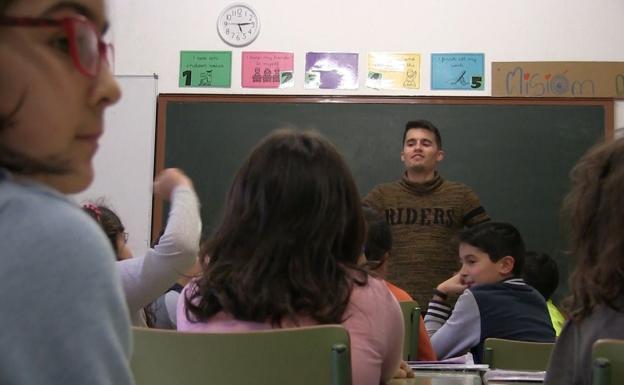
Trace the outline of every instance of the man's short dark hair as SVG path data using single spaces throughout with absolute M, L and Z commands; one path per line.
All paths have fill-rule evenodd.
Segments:
M 470 245 L 488 254 L 491 261 L 496 262 L 506 256 L 511 256 L 514 260 L 514 266 L 512 272 L 515 277 L 521 277 L 525 258 L 525 246 L 522 238 L 519 232 L 515 227 L 508 223 L 491 221 L 479 224 L 464 230 L 459 235 L 459 241 Z
M 405 142 L 407 132 L 411 129 L 424 129 L 433 133 L 435 137 L 436 142 L 438 149 L 442 149 L 442 141 L 441 136 L 438 129 L 434 124 L 427 120 L 422 119 L 420 120 L 415 120 L 406 122 L 405 129 L 403 135 L 403 139 L 402 144 L 406 143 Z
M 526 283 L 536 289 L 543 296 L 545 300 L 549 300 L 558 286 L 559 280 L 559 274 L 556 261 L 547 254 L 543 253 L 539 253 L 532 251 L 526 251 L 526 258 L 523 273 L 523 277 Z

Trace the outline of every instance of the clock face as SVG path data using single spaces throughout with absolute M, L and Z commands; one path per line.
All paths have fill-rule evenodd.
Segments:
M 259 33 L 260 25 L 259 19 L 255 11 L 248 5 L 240 3 L 236 3 L 228 6 L 221 12 L 217 21 L 217 28 L 220 36 L 225 43 L 234 46 L 246 46 L 255 40 Z

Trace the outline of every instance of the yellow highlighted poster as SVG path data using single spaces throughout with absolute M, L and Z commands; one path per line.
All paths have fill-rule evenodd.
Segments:
M 420 89 L 420 54 L 415 53 L 372 52 L 368 54 L 368 72 L 366 82 L 366 87 L 377 89 Z

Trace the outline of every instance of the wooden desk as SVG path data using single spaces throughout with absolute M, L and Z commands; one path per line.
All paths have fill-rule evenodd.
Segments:
M 481 376 L 476 372 L 456 372 L 434 371 L 415 371 L 415 378 L 399 379 L 394 379 L 389 382 L 388 385 L 482 385 Z
M 482 385 L 481 377 L 478 373 L 472 372 L 456 372 L 434 371 L 415 371 L 415 377 L 406 379 L 393 379 L 386 385 Z M 538 385 L 541 383 L 531 382 L 497 382 L 490 382 L 489 385 Z

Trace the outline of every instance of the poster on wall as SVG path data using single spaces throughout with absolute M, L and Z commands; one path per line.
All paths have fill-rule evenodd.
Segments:
M 231 51 L 180 51 L 180 58 L 179 87 L 208 87 L 229 88 L 231 85 Z
M 484 54 L 480 53 L 440 53 L 431 55 L 431 90 L 484 90 Z
M 358 89 L 358 53 L 336 53 L 308 52 L 306 55 L 304 88 L 309 89 Z
M 492 62 L 492 96 L 529 97 L 607 97 L 624 98 L 624 62 Z
M 294 86 L 294 75 L 293 71 L 294 65 L 294 54 L 286 52 L 242 52 L 242 87 L 247 88 L 289 88 Z
M 420 54 L 415 53 L 372 52 L 368 54 L 368 72 L 366 80 L 366 87 L 377 89 L 420 89 Z

